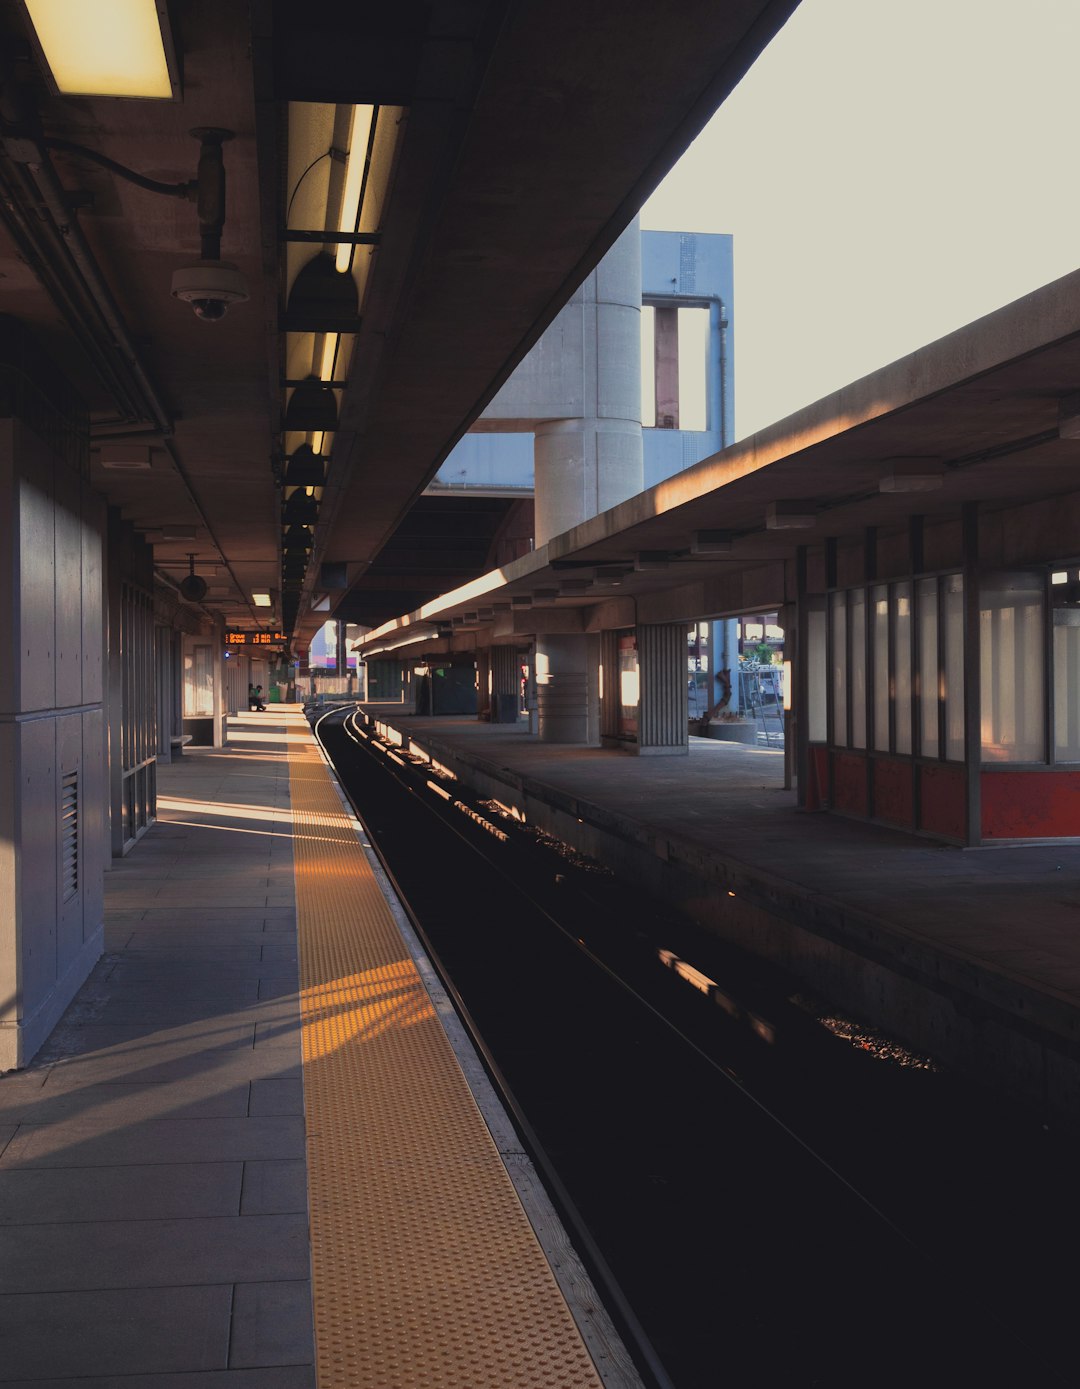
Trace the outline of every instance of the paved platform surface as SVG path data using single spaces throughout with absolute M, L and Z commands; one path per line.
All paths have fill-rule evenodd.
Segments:
M 442 1029 L 452 1025 L 425 990 L 298 709 L 270 709 L 231 720 L 228 749 L 198 751 L 159 771 L 159 821 L 106 877 L 106 953 L 30 1069 L 0 1076 L 0 1385 L 52 1389 L 291 1389 L 535 1383 L 597 1386 L 601 1381 L 503 1164 L 506 1146 L 527 1166 L 511 1130 L 493 1142 Z M 407 1120 L 408 1064 L 439 1081 L 420 1094 L 419 1135 Z M 459 1098 L 450 1122 L 458 1157 L 416 1150 L 447 1139 L 436 1113 L 451 1089 Z M 375 920 L 380 933 L 374 955 L 352 928 L 359 914 Z M 488 1318 L 486 1361 L 481 1328 L 458 1309 L 470 1303 Z M 631 1387 L 637 1376 L 618 1367 L 605 1384 Z M 351 1101 L 364 1122 L 349 1127 Z
M 268 713 L 264 724 L 243 720 L 230 751 L 200 753 L 159 769 L 159 821 L 106 877 L 106 953 L 31 1068 L 0 1077 L 0 1381 L 6 1385 L 197 1389 L 309 1389 L 314 1383 L 294 886 L 285 726 Z
M 376 716 L 497 776 L 639 846 L 788 913 L 876 961 L 892 959 L 958 997 L 965 994 L 1015 1020 L 1026 1036 L 1053 1035 L 1054 1045 L 1075 1049 L 1080 1039 L 1080 848 L 1075 845 L 958 849 L 895 830 L 828 814 L 797 812 L 794 792 L 783 790 L 783 752 L 692 737 L 688 756 L 638 758 L 621 751 L 539 743 L 524 726 L 493 725 L 464 717 L 390 716 L 383 706 Z

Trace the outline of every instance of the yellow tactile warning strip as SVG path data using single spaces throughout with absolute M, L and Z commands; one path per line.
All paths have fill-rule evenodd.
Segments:
M 295 741 L 289 750 L 296 875 L 318 1389 L 427 1389 L 541 1389 L 602 1384 L 516 1193 L 316 747 Z

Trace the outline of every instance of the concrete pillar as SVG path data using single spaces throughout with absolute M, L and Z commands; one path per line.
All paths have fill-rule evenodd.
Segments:
M 564 309 L 545 338 L 543 348 L 532 369 L 545 375 L 535 406 L 535 542 L 537 546 L 640 491 L 643 486 L 640 387 L 640 313 L 641 279 L 640 229 L 636 218 Z M 559 418 L 548 418 L 540 401 L 559 400 Z
M 516 723 L 520 704 L 520 661 L 515 646 L 502 645 L 491 648 L 489 653 L 491 678 L 491 718 L 493 722 Z
M 737 712 L 739 703 L 738 657 L 738 619 L 724 619 L 710 623 L 710 675 L 711 693 L 710 708 L 720 703 L 728 686 L 716 678 L 721 673 L 725 671 L 730 682 L 731 698 L 721 712 Z
M 106 510 L 85 479 L 87 438 L 75 409 L 38 397 L 23 371 L 31 369 L 16 347 L 19 388 L 3 398 L 31 402 L 39 419 L 51 426 L 48 441 L 17 416 L 0 419 L 0 629 L 5 656 L 0 665 L 0 1072 L 25 1065 L 40 1047 L 103 951 L 103 881 L 107 844 L 108 785 L 105 772 L 103 536 Z M 43 367 L 39 379 L 46 383 L 56 375 Z
M 486 648 L 480 648 L 476 652 L 477 704 L 477 720 L 488 720 L 491 716 L 491 670 L 490 651 Z
M 640 696 L 637 752 L 643 755 L 680 755 L 688 753 L 688 710 L 687 627 L 685 623 L 639 624 L 637 631 L 640 683 Z
M 605 740 L 615 740 L 619 738 L 620 682 L 618 651 L 618 633 L 612 629 L 601 632 L 600 655 L 600 705 L 601 737 Z
M 538 711 L 538 736 L 541 741 L 596 746 L 600 746 L 599 679 L 600 640 L 598 634 L 538 636 L 535 656 Z
M 642 440 L 639 423 L 620 420 L 606 420 L 595 418 L 538 423 L 535 433 L 535 526 L 537 546 L 643 490 Z

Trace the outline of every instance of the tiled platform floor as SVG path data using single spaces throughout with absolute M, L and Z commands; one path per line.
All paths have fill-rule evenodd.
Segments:
M 106 954 L 31 1069 L 0 1078 L 0 1384 L 38 1389 L 309 1389 L 314 1385 L 292 854 L 284 725 L 271 711 L 238 719 L 229 751 L 201 753 L 159 770 L 160 822 L 107 877 Z

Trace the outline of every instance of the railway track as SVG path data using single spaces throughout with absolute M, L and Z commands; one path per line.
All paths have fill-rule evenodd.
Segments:
M 678 1386 L 868 1386 L 1053 1385 L 1075 1383 L 1069 1334 L 1075 1288 L 1045 1268 L 1052 1234 L 1031 1224 L 1052 1219 L 1067 1248 L 1080 1225 L 1070 1183 L 1074 1147 L 960 1090 L 947 1076 L 880 1065 L 832 1036 L 791 999 L 791 982 L 738 957 L 598 867 L 472 794 L 444 769 L 379 738 L 361 713 L 320 719 L 319 737 L 441 974 L 462 1007 L 543 1168 L 583 1255 L 623 1309 L 623 1332 L 645 1329 L 639 1358 L 656 1383 Z

